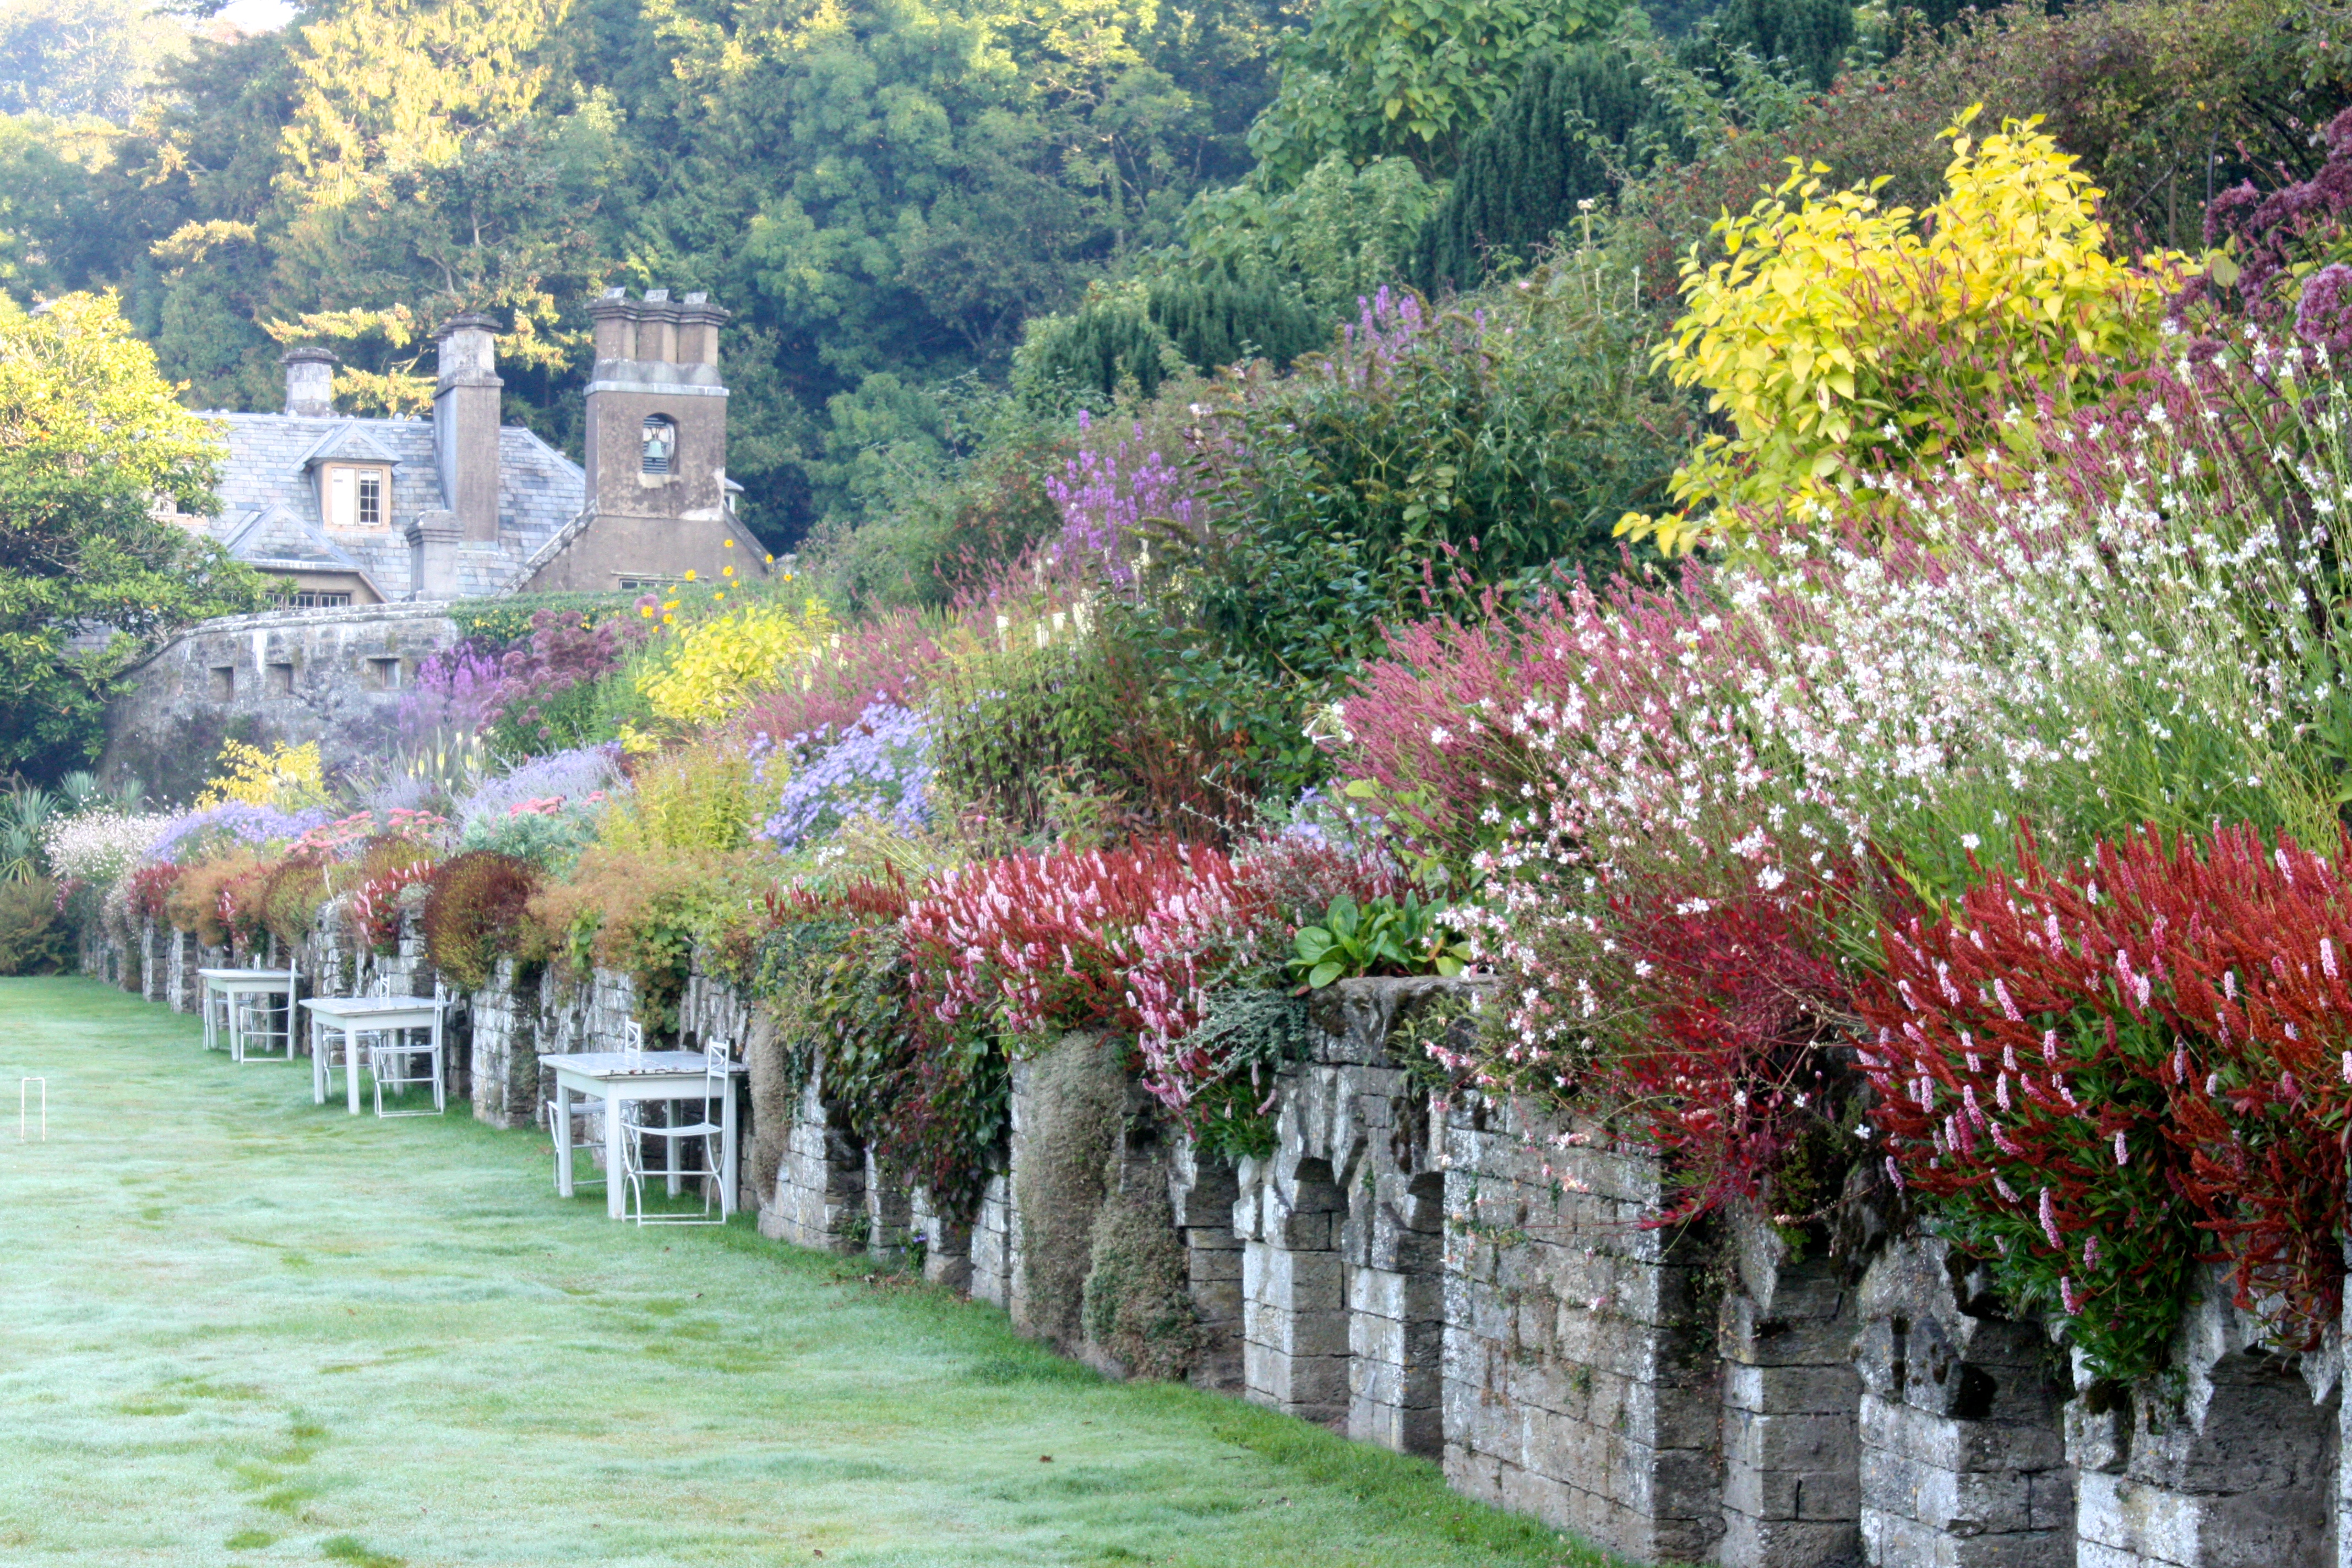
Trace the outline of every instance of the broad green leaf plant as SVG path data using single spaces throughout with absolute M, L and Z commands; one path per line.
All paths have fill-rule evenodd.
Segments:
M 1344 894 L 1329 904 L 1321 924 L 1298 929 L 1287 967 L 1306 990 L 1322 989 L 1342 978 L 1382 973 L 1457 975 L 1464 970 L 1471 950 L 1441 923 L 1443 903 L 1423 903 L 1417 894 L 1407 893 L 1402 902 L 1383 895 L 1360 904 Z

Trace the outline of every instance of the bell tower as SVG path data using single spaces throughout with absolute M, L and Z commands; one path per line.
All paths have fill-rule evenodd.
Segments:
M 761 554 L 747 534 L 739 538 L 726 465 L 728 390 L 720 377 L 719 335 L 730 314 L 698 291 L 673 301 L 667 289 L 647 289 L 640 299 L 614 287 L 590 305 L 596 356 L 584 402 L 588 511 L 526 585 L 529 591 L 608 590 L 680 579 L 691 569 L 702 580 L 765 575 Z

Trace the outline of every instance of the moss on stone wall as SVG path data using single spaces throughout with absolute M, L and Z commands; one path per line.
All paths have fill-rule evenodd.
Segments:
M 1096 1218 L 1105 1200 L 1105 1163 L 1115 1153 L 1123 1127 L 1126 1101 L 1124 1054 L 1118 1043 L 1098 1033 L 1070 1034 L 1026 1068 L 1013 1193 L 1022 1224 L 1021 1282 L 1015 1295 L 1015 1328 L 1072 1353 L 1082 1340 L 1081 1307 Z
M 1202 1332 L 1190 1294 L 1187 1254 L 1175 1228 L 1163 1163 L 1156 1160 L 1131 1162 L 1121 1150 L 1113 1153 L 1104 1179 L 1109 1193 L 1092 1226 L 1088 1270 L 1082 1295 L 1082 1321 L 1088 1344 L 1133 1377 L 1176 1380 L 1188 1373 L 1201 1348 Z

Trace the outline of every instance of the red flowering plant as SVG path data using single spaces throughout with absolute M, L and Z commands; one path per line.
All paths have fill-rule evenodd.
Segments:
M 1614 1131 L 1632 1133 L 1665 1154 L 1675 1195 L 1646 1225 L 1675 1225 L 1738 1199 L 1784 1226 L 1817 1221 L 1833 1199 L 1846 1155 L 1838 1144 L 1841 1113 L 1850 1101 L 1853 1079 L 1827 1048 L 1851 1037 L 1852 987 L 1848 973 L 1825 942 L 1821 893 L 1778 897 L 1742 889 L 1717 899 L 1678 897 L 1675 890 L 1646 879 L 1624 883 L 1609 896 L 1607 972 L 1639 1026 L 1622 1031 L 1590 1060 L 1577 1086 L 1580 1099 L 1601 1110 Z
M 127 900 L 131 912 L 137 918 L 152 923 L 166 919 L 166 902 L 184 868 L 173 862 L 140 866 L 130 874 Z
M 1176 889 L 1148 911 L 1123 945 L 1129 1001 L 1139 1015 L 1143 1087 L 1203 1142 L 1231 1153 L 1264 1152 L 1272 1131 L 1264 1123 L 1274 1068 L 1304 1043 L 1304 1005 L 1286 983 L 1283 964 L 1296 927 L 1317 918 L 1339 896 L 1365 901 L 1402 892 L 1402 879 L 1377 847 L 1341 841 L 1311 827 L 1293 827 L 1241 845 L 1221 875 L 1206 874 Z
M 373 952 L 389 952 L 397 947 L 403 911 L 413 900 L 402 897 L 408 888 L 428 885 L 436 863 L 429 847 L 402 836 L 380 836 L 365 842 L 357 857 L 359 881 L 345 907 L 349 929 L 355 944 Z
M 1232 863 L 1215 848 L 1160 837 L 1121 848 L 1024 855 L 950 869 L 927 883 L 908 907 L 903 925 L 918 1004 L 945 1025 L 967 1026 L 982 1019 L 990 1031 L 1033 1041 L 1058 1031 L 1103 1026 L 1132 1036 L 1144 1022 L 1128 979 L 1133 931 L 1154 912 L 1192 890 L 1230 881 Z
M 1861 1059 L 1876 1093 L 1871 1118 L 1886 1138 L 1886 1168 L 1958 1243 L 1987 1259 L 2011 1299 L 2067 1320 L 2074 1341 L 2102 1376 L 2143 1377 L 2159 1369 L 2199 1258 L 2215 1254 L 2234 1264 L 2240 1304 L 2259 1310 L 2284 1345 L 2306 1349 L 2341 1306 L 2346 1131 L 2352 1122 L 2352 1000 L 2338 973 L 2352 936 L 2352 900 L 2336 868 L 2283 837 L 2273 852 L 2246 827 L 2223 830 L 2205 845 L 2147 830 L 2099 849 L 2074 872 L 2052 871 L 2023 837 L 2015 870 L 1977 886 L 1944 921 L 1913 921 L 1881 932 L 1885 971 L 1864 986 L 1859 1007 L 1876 1037 Z

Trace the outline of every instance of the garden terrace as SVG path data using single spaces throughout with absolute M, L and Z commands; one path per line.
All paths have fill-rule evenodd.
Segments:
M 339 1107 L 314 1108 L 298 1066 L 231 1064 L 202 1051 L 194 1022 L 84 981 L 0 983 L 0 1070 L 47 1077 L 47 1140 L 5 1143 L 11 1260 L 0 1288 L 12 1351 L 0 1386 L 11 1415 L 0 1436 L 0 1556 L 13 1563 L 1322 1563 L 1494 1568 L 1601 1563 L 1532 1525 L 1446 1496 L 1433 1472 L 1246 1406 L 1166 1385 L 1115 1384 L 1009 1335 L 1003 1320 L 899 1273 L 763 1241 L 748 1227 L 686 1234 L 608 1226 L 599 1203 L 561 1204 L 548 1189 L 545 1142 L 457 1118 L 351 1124 Z
M 786 1093 L 778 1037 L 760 1002 L 698 971 L 678 1005 L 681 1042 L 740 1034 L 751 1042 L 745 1203 L 763 1234 L 865 1270 L 918 1268 L 938 1286 L 1007 1309 L 1015 1333 L 1119 1377 L 1148 1370 L 1379 1447 L 1437 1460 L 1451 1487 L 1641 1562 L 1826 1568 L 1834 1563 L 2222 1566 L 2322 1561 L 2336 1539 L 2338 1350 L 2275 1356 L 2217 1275 L 2179 1324 L 2179 1385 L 2117 1397 L 2080 1390 L 2042 1322 L 2003 1310 L 1981 1269 L 1912 1227 L 1889 1192 L 1839 1248 L 1735 1212 L 1692 1226 L 1650 1228 L 1670 1202 L 1655 1156 L 1527 1101 L 1434 1089 L 1412 1064 L 1423 1042 L 1457 1027 L 1466 982 L 1343 980 L 1315 1008 L 1311 1048 L 1273 1080 L 1273 1146 L 1238 1159 L 1204 1151 L 1146 1094 L 1124 1052 L 1084 1033 L 1013 1069 L 1009 1139 L 968 1224 L 945 1220 L 840 1119 L 818 1068 Z M 612 1039 L 631 1007 L 630 981 L 609 972 L 575 989 L 504 966 L 458 1010 L 452 1078 L 487 1127 L 525 1128 L 537 1057 Z M 466 1142 L 486 1168 L 442 1172 L 507 1235 L 548 1222 L 593 1268 L 607 1237 L 545 1193 L 546 1141 Z M 149 931 L 141 954 L 91 949 L 92 971 L 147 984 L 163 1008 L 194 1009 L 193 967 L 215 958 L 182 934 Z M 428 990 L 431 972 L 413 918 L 394 953 L 352 955 L 328 924 L 294 956 L 314 983 L 385 973 Z M 267 1082 L 275 1117 L 310 1113 L 287 1076 L 253 1068 L 230 1097 L 240 1116 Z M 1158 1288 L 1182 1310 L 1119 1316 L 1112 1292 Z M 90 992 L 48 990 L 83 1016 L 124 1017 Z M 310 1124 L 301 1158 L 351 1146 L 342 1131 Z M 434 1226 L 462 1249 L 474 1223 L 457 1206 Z M 698 1345 L 719 1369 L 733 1330 L 720 1322 Z M 140 1071 L 163 1083 L 194 1068 L 160 1066 L 142 1045 Z M 794 1264 L 774 1290 L 828 1277 Z
M 939 407 L 946 454 L 887 441 L 843 468 L 874 504 L 940 479 L 940 496 L 824 538 L 801 561 L 484 614 L 403 675 L 366 755 L 257 733 L 223 741 L 192 804 L 162 808 L 121 777 L 9 794 L 0 825 L 0 969 L 83 969 L 184 1013 L 206 984 L 301 985 L 315 1016 L 432 1016 L 435 1087 L 526 1150 L 551 1096 L 564 1191 L 601 1146 L 616 1217 L 635 1147 L 697 1138 L 677 1202 L 751 1211 L 767 1238 L 1002 1309 L 1013 1333 L 1076 1364 L 1431 1463 L 1455 1490 L 1634 1561 L 1746 1568 L 2189 1568 L 2352 1562 L 2341 1513 L 2342 1321 L 2352 1215 L 2352 552 L 2351 19 L 2254 0 L 2122 0 L 1956 21 L 1930 44 L 1869 13 L 1863 47 L 1905 52 L 1850 91 L 1839 0 L 1738 0 L 1738 25 L 1668 49 L 1629 14 L 1480 139 L 1432 270 L 1457 271 L 1504 170 L 1649 184 L 1457 298 L 1369 286 L 1323 350 L 1196 379 L 1179 362 L 1321 294 L 1137 278 L 1030 337 L 1014 386 Z M 2201 173 L 2221 177 L 2214 128 L 2295 114 L 2294 153 L 2210 204 L 2210 257 L 2145 249 L 2102 203 L 2108 175 L 2147 185 L 2137 113 L 2078 100 L 2126 58 L 2213 90 Z M 1234 201 L 1276 226 L 1342 188 L 1435 196 L 1418 163 L 1357 164 L 1256 138 L 1297 188 Z M 1623 140 L 1578 169 L 1512 150 L 1574 100 Z M 718 1118 L 649 1123 L 609 1110 L 681 1085 Z M 1790 176 L 1709 230 L 1719 191 L 1785 153 Z M 1329 0 L 1309 37 L 1338 47 L 1377 6 Z M 565 1135 L 572 1091 L 609 1108 L 596 1146 Z M 1995 114 L 1933 98 L 2006 72 Z M 1853 179 L 1805 150 L 1855 123 Z M 2073 106 L 2049 121 L 1999 106 L 2049 91 Z M 1785 73 L 1772 37 L 1803 41 L 1808 93 Z M 1658 249 L 1685 258 L 1675 301 L 1656 288 Z

